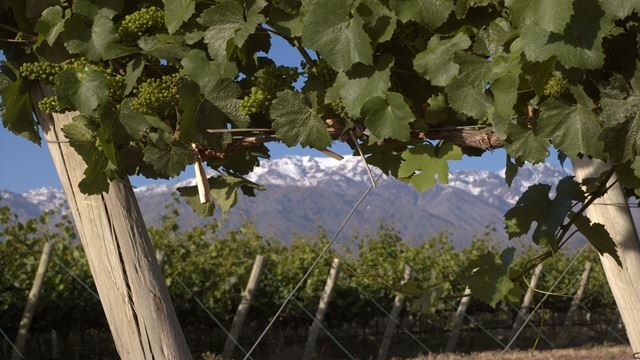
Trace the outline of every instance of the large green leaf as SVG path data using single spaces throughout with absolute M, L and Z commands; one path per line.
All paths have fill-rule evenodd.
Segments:
M 392 9 L 398 14 L 398 18 L 402 21 L 405 22 L 413 20 L 431 29 L 435 29 L 441 25 L 446 21 L 454 7 L 453 0 L 390 0 L 389 2 Z
M 3 111 L 2 112 L 2 120 L 3 126 L 13 133 L 40 145 L 41 139 L 38 130 L 38 124 L 34 117 L 28 83 L 19 77 L 17 80 L 7 85 L 1 90 Z
M 488 109 L 492 104 L 491 98 L 488 95 L 487 86 L 494 76 L 494 73 L 491 61 L 473 54 L 460 52 L 455 55 L 455 61 L 459 64 L 460 68 L 459 73 L 445 88 L 449 102 L 452 108 L 464 114 L 481 120 L 486 114 Z
M 503 250 L 499 256 L 494 251 L 488 251 L 481 255 L 476 259 L 469 262 L 465 269 L 467 275 L 465 283 L 470 289 L 473 296 L 493 307 L 508 294 L 514 285 L 509 276 L 509 268 L 515 257 L 515 248 L 510 247 Z
M 358 62 L 368 65 L 372 65 L 372 51 L 371 40 L 363 28 L 363 21 L 357 13 L 350 15 L 354 5 L 354 0 L 323 0 L 314 2 L 304 20 L 302 40 L 304 46 L 317 50 L 327 62 L 331 66 L 337 70 L 344 71 L 348 69 L 354 64 Z
M 48 8 L 44 11 L 36 24 L 35 29 L 49 45 L 53 45 L 62 31 L 64 27 L 63 11 L 61 7 L 57 6 L 53 6 Z
M 111 18 L 102 12 L 98 12 L 95 16 L 92 21 L 87 21 L 84 17 L 75 15 L 71 17 L 65 22 L 63 35 L 65 42 L 65 46 L 70 53 L 83 55 L 90 60 L 99 61 L 112 59 L 133 53 L 137 50 L 126 46 L 121 43 L 119 36 Z
M 178 30 L 182 24 L 186 21 L 192 16 L 195 11 L 195 0 L 163 0 L 164 5 L 165 9 L 165 23 L 168 30 L 171 35 Z
M 242 190 L 245 195 L 250 196 L 254 196 L 255 190 L 263 191 L 265 188 L 242 177 L 230 176 L 220 176 L 209 178 L 210 195 L 213 201 L 205 204 L 201 204 L 197 186 L 182 187 L 177 189 L 181 197 L 185 198 L 187 203 L 191 205 L 195 213 L 201 216 L 213 216 L 215 208 L 215 203 L 219 206 L 223 214 L 232 208 L 237 203 L 238 197 L 238 191 Z
M 277 98 L 272 103 L 270 114 L 273 119 L 273 126 L 277 135 L 286 145 L 291 146 L 300 145 L 304 147 L 310 147 L 321 149 L 328 147 L 331 143 L 331 138 L 328 133 L 326 125 L 317 113 L 306 104 L 304 95 L 290 90 L 285 90 L 277 94 Z
M 180 139 L 185 142 L 202 144 L 211 149 L 220 150 L 230 141 L 231 134 L 211 134 L 207 133 L 207 129 L 223 129 L 227 128 L 227 116 L 219 109 L 207 100 L 202 98 L 198 85 L 192 82 L 184 82 L 180 88 L 180 100 L 179 107 L 181 114 L 179 119 Z
M 509 124 L 507 127 L 507 140 L 505 144 L 505 147 L 509 155 L 521 161 L 526 161 L 534 164 L 537 163 L 543 163 L 549 154 L 550 143 L 546 138 L 539 136 L 535 130 L 520 124 Z
M 445 143 L 437 147 L 427 143 L 428 144 L 421 144 L 409 149 L 402 153 L 402 159 L 405 161 L 399 166 L 398 176 L 401 180 L 411 184 L 419 191 L 423 192 L 429 189 L 438 183 L 443 184 L 448 183 L 448 160 L 460 160 L 463 154 L 460 148 L 450 143 Z
M 356 8 L 356 10 L 364 22 L 364 28 L 371 39 L 375 42 L 384 42 L 390 40 L 396 28 L 396 24 L 397 18 L 394 12 L 387 8 L 383 3 L 378 0 L 360 0 Z
M 533 24 L 549 32 L 562 33 L 569 21 L 573 13 L 573 6 L 574 0 L 539 0 L 535 1 L 523 0 L 508 0 L 504 2 L 509 8 L 510 17 L 515 26 L 520 27 L 526 25 Z
M 193 150 L 180 143 L 172 143 L 162 135 L 152 137 L 153 141 L 143 149 L 145 162 L 153 167 L 154 170 L 166 177 L 173 177 L 178 175 L 189 165 L 194 163 L 195 159 L 195 154 Z
M 602 151 L 602 143 L 598 141 L 598 137 L 601 131 L 597 116 L 594 112 L 595 106 L 581 88 L 573 88 L 572 90 L 576 96 L 578 103 L 574 104 L 568 104 L 560 100 L 552 98 L 544 102 L 540 107 L 540 112 L 537 129 L 539 136 L 550 139 L 554 146 L 569 156 L 575 156 L 579 154 L 599 156 Z
M 365 125 L 371 132 L 374 137 L 380 140 L 387 138 L 392 138 L 404 141 L 409 140 L 411 129 L 409 125 L 415 118 L 411 110 L 404 100 L 403 95 L 393 92 L 388 92 L 386 98 L 380 97 L 374 97 L 365 103 L 363 110 L 365 117 Z
M 601 223 L 592 223 L 589 218 L 581 214 L 575 214 L 572 216 L 576 216 L 574 223 L 576 227 L 587 239 L 601 255 L 609 254 L 618 264 L 622 268 L 622 263 L 618 253 L 616 243 L 611 237 L 609 233 Z
M 55 83 L 55 92 L 61 104 L 74 107 L 83 114 L 88 115 L 96 115 L 102 110 L 108 99 L 108 87 L 106 77 L 102 72 L 92 69 L 78 72 L 72 67 L 61 72 L 56 76 Z
M 444 39 L 439 35 L 434 36 L 428 41 L 427 49 L 418 54 L 414 60 L 414 69 L 428 80 L 434 85 L 441 86 L 445 86 L 458 74 L 460 66 L 453 61 L 455 52 L 466 49 L 472 44 L 469 38 L 465 33 L 459 32 L 453 38 Z
M 370 98 L 378 96 L 385 97 L 387 90 L 390 86 L 390 70 L 393 65 L 393 58 L 389 56 L 382 56 L 375 66 L 366 66 L 359 64 L 349 71 L 345 73 L 339 73 L 333 85 L 327 92 L 326 98 L 331 101 L 341 99 L 344 106 L 348 113 L 355 118 L 359 117 L 362 107 Z

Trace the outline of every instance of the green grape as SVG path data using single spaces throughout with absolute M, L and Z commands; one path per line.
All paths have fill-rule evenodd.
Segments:
M 555 97 L 559 96 L 567 89 L 568 85 L 568 81 L 565 79 L 555 75 L 548 79 L 544 89 L 544 94 L 548 96 Z
M 247 115 L 247 116 L 261 112 L 266 110 L 270 104 L 271 98 L 262 88 L 255 86 L 251 88 L 251 93 L 242 100 L 240 104 L 240 108 L 243 114 Z
M 120 103 L 124 96 L 125 85 L 125 81 L 124 77 L 118 76 L 107 76 L 108 94 L 109 100 L 114 103 Z
M 330 106 L 333 111 L 338 118 L 345 120 L 349 119 L 349 115 L 344 106 L 341 98 L 339 98 L 331 103 Z
M 251 79 L 254 84 L 249 93 L 241 102 L 241 111 L 246 115 L 250 115 L 265 111 L 269 108 L 274 97 L 277 92 L 287 89 L 293 89 L 292 84 L 299 78 L 299 73 L 297 69 L 292 67 L 269 65 L 254 75 Z
M 329 87 L 332 85 L 335 80 L 337 75 L 337 71 L 330 67 L 324 60 L 320 59 L 315 67 L 311 68 L 306 67 L 305 71 L 309 74 L 314 74 L 320 79 L 324 86 Z
M 62 113 L 73 110 L 72 108 L 66 107 L 59 103 L 57 97 L 53 96 L 49 97 L 46 97 L 38 102 L 38 106 L 43 112 L 50 113 Z
M 150 79 L 141 84 L 134 90 L 136 96 L 132 102 L 133 109 L 142 113 L 151 114 L 156 114 L 162 117 L 169 117 L 175 114 L 175 108 L 179 102 L 179 89 L 180 78 L 178 74 L 166 75 L 159 79 Z
M 140 37 L 157 33 L 165 30 L 164 10 L 154 6 L 146 7 L 126 16 L 125 17 L 120 24 L 119 33 L 123 41 L 130 44 L 135 44 Z
M 38 62 L 26 63 L 22 64 L 19 70 L 21 76 L 30 80 L 39 81 L 46 81 L 53 82 L 57 73 L 63 69 L 62 65 L 45 61 Z

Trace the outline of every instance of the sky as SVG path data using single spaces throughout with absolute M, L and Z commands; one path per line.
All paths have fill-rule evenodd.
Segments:
M 36 188 L 49 187 L 62 188 L 46 144 L 39 146 L 12 134 L 0 125 L 0 188 L 19 193 Z M 497 150 L 492 152 L 488 152 L 480 158 L 471 158 L 465 157 L 462 161 L 450 161 L 450 169 L 455 170 L 482 170 L 497 171 L 503 169 L 505 165 L 505 150 Z M 299 66 L 302 59 L 299 53 L 283 40 L 274 37 L 269 55 L 280 65 L 293 66 Z M 268 144 L 273 160 L 288 155 L 326 156 L 314 149 L 288 148 L 283 144 Z M 140 177 L 134 177 L 130 180 L 134 186 L 139 186 L 162 182 L 157 180 L 151 180 Z M 347 145 L 338 143 L 330 149 L 343 155 L 348 155 L 352 152 Z M 171 182 L 187 179 L 193 176 L 193 171 L 190 167 L 175 179 L 169 180 Z

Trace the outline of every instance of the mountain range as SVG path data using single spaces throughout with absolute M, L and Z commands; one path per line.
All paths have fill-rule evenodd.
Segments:
M 495 235 L 500 242 L 507 238 L 502 230 L 503 214 L 514 205 L 520 194 L 533 184 L 540 182 L 555 185 L 560 178 L 570 175 L 565 169 L 546 164 L 522 167 L 510 188 L 505 184 L 504 171 L 497 172 L 468 170 L 450 172 L 448 184 L 440 184 L 423 193 L 418 193 L 410 185 L 390 177 L 382 176 L 377 188 L 371 191 L 344 229 L 342 239 L 357 234 L 374 233 L 380 225 L 391 225 L 409 242 L 418 243 L 440 232 L 447 231 L 456 247 L 467 245 L 474 236 L 486 231 L 487 227 L 496 227 Z M 321 227 L 329 234 L 333 234 L 353 205 L 371 185 L 364 162 L 358 157 L 347 157 L 342 161 L 326 158 L 303 156 L 289 156 L 274 160 L 265 160 L 247 178 L 265 186 L 267 190 L 258 192 L 255 198 L 240 196 L 238 204 L 227 213 L 222 222 L 220 214 L 215 215 L 222 223 L 222 231 L 239 227 L 244 222 L 251 221 L 262 234 L 287 242 L 296 234 L 317 233 Z M 19 194 L 0 189 L 0 204 L 7 204 L 22 217 L 36 216 L 43 211 L 54 209 L 64 202 L 64 194 L 61 189 L 41 188 Z M 148 226 L 158 225 L 165 210 L 165 205 L 171 203 L 177 187 L 193 184 L 193 179 L 179 183 L 143 186 L 134 189 Z M 180 212 L 179 224 L 183 227 L 197 226 L 212 221 L 195 215 L 187 204 L 177 204 Z

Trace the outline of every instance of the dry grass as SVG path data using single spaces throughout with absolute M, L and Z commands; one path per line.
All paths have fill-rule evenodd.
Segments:
M 532 351 L 516 351 L 510 352 L 500 359 L 506 360 L 567 360 L 571 359 L 598 360 L 629 360 L 634 359 L 632 351 L 629 346 L 598 346 L 591 348 L 575 348 L 554 350 Z M 494 360 L 498 359 L 500 352 L 478 352 L 480 353 L 462 354 L 441 354 L 417 358 L 413 360 L 451 360 L 466 359 L 489 360 Z

